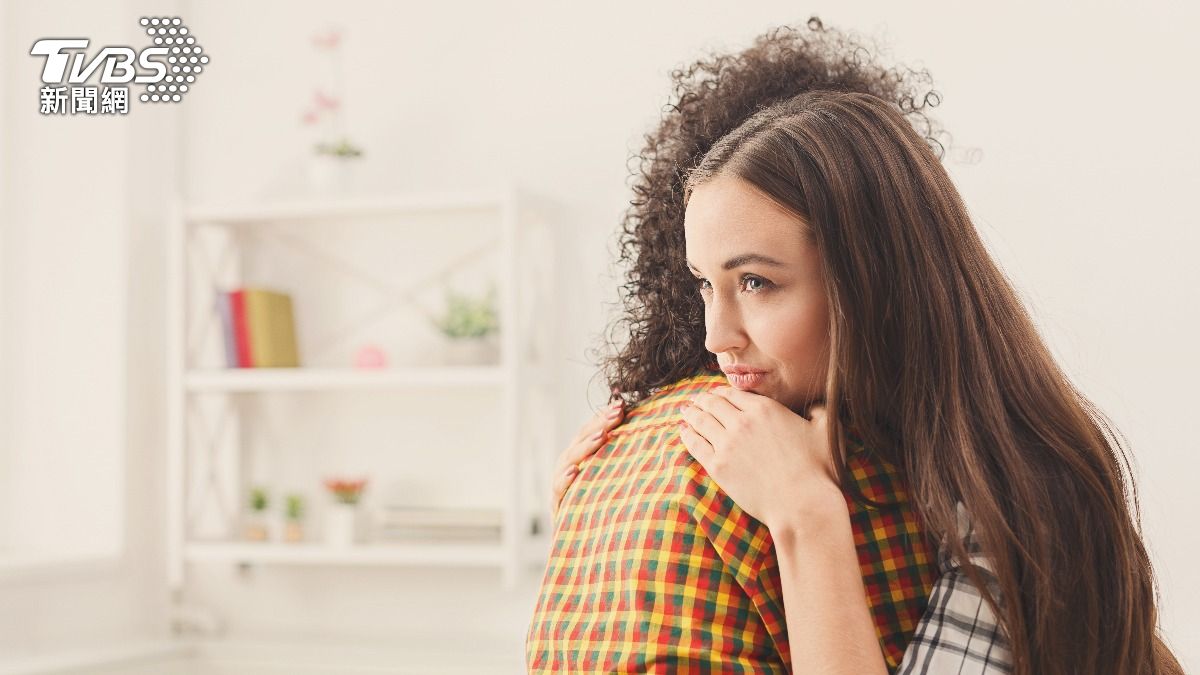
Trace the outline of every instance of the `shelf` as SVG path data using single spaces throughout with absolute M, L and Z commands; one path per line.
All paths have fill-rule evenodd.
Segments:
M 344 548 L 335 548 L 316 543 L 195 542 L 190 543 L 185 546 L 185 557 L 192 561 L 237 562 L 294 565 L 350 565 L 354 566 L 447 564 L 452 565 L 492 567 L 503 565 L 505 554 L 499 541 L 459 542 L 439 541 L 365 544 Z
M 366 370 L 331 368 L 255 368 L 192 370 L 185 374 L 186 388 L 190 391 L 276 391 L 403 388 L 409 387 L 464 386 L 500 386 L 506 381 L 503 365 L 486 366 L 459 366 L 392 368 L 376 370 Z
M 527 534 L 528 510 L 543 497 L 526 493 L 535 482 L 529 458 L 549 455 L 549 437 L 528 420 L 537 392 L 552 397 L 558 369 L 550 359 L 549 323 L 533 320 L 548 314 L 553 287 L 553 231 L 548 226 L 549 205 L 538 208 L 514 185 L 502 180 L 473 189 L 421 192 L 337 195 L 300 195 L 265 201 L 220 200 L 204 204 L 173 203 L 168 240 L 168 324 L 167 583 L 174 592 L 186 587 L 186 564 L 194 561 L 294 565 L 454 565 L 500 567 L 504 587 L 515 585 L 524 561 L 544 564 L 550 540 Z M 254 435 L 258 421 L 277 411 L 240 397 L 357 395 L 361 392 L 466 396 L 479 405 L 478 396 L 496 399 L 483 404 L 502 421 L 479 450 L 500 455 L 501 463 L 493 479 L 504 492 L 498 505 L 500 533 L 488 539 L 435 537 L 379 541 L 347 549 L 328 548 L 320 542 L 254 542 L 238 540 L 193 540 L 188 533 L 192 516 L 224 504 L 220 500 L 289 467 L 276 460 L 244 462 L 244 449 L 286 443 L 285 435 L 301 431 L 263 422 L 264 439 Z M 297 296 L 313 292 L 330 320 L 358 308 L 359 294 L 351 298 L 316 274 L 352 275 L 397 298 L 412 300 L 417 291 L 381 272 L 380 251 L 404 250 L 421 256 L 417 240 L 396 250 L 391 226 L 447 229 L 446 235 L 468 235 L 470 254 L 458 257 L 437 274 L 448 274 L 455 268 L 487 273 L 472 264 L 479 252 L 496 254 L 500 323 L 519 332 L 501 335 L 497 362 L 486 365 L 457 365 L 435 345 L 412 345 L 409 357 L 382 369 L 356 369 L 345 358 L 312 361 L 328 365 L 291 368 L 227 368 L 221 351 L 223 339 L 208 289 L 247 283 L 293 283 Z M 311 276 L 306 267 L 270 263 L 273 245 L 315 260 Z M 364 405 L 364 425 L 390 425 L 393 416 Z M 349 431 L 339 416 L 331 415 L 330 433 Z M 473 235 L 485 225 L 496 232 L 485 241 Z M 189 478 L 193 473 L 206 476 L 201 493 Z M 334 331 L 335 338 L 348 341 L 350 330 Z M 398 321 L 386 339 L 406 328 Z M 323 240 L 336 229 L 340 232 L 328 246 Z
M 184 217 L 187 222 L 229 225 L 248 225 L 262 222 L 353 218 L 387 214 L 501 209 L 509 202 L 510 193 L 501 189 L 483 191 L 427 193 L 417 195 L 359 196 L 325 199 L 312 199 L 249 204 L 211 205 L 198 206 L 185 212 Z

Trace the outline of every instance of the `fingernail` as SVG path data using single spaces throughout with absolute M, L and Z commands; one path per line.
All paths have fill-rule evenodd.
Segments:
M 589 440 L 598 440 L 601 436 L 603 432 L 598 432 L 591 436 Z
M 570 476 L 575 473 L 577 473 L 579 469 L 577 465 L 573 465 L 567 469 L 564 473 L 565 476 Z

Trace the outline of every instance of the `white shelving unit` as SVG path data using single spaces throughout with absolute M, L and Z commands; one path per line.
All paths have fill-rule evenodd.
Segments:
M 540 461 L 550 456 L 553 431 L 536 422 L 537 395 L 549 397 L 550 375 L 545 365 L 553 327 L 544 320 L 552 278 L 552 232 L 535 202 L 511 186 L 492 190 L 231 205 L 175 206 L 170 225 L 168 265 L 168 456 L 167 461 L 168 583 L 177 596 L 186 583 L 189 565 L 214 563 L 327 566 L 451 566 L 500 568 L 505 587 L 512 587 L 524 566 L 544 559 L 549 544 L 544 521 L 539 535 L 532 535 L 530 518 L 541 513 Z M 494 505 L 500 515 L 500 536 L 494 540 L 386 542 L 335 548 L 320 543 L 248 542 L 239 540 L 236 520 L 229 521 L 229 537 L 200 539 L 191 532 L 190 516 L 197 499 L 188 461 L 208 449 L 195 440 L 199 398 L 218 399 L 222 425 L 244 422 L 245 409 L 231 402 L 246 397 L 393 391 L 419 394 L 434 389 L 443 392 L 491 390 L 499 393 L 501 427 L 490 452 L 502 452 L 504 470 L 494 479 L 504 486 L 502 503 Z M 497 226 L 498 239 L 487 253 L 499 256 L 498 293 L 501 355 L 497 365 L 443 366 L 433 358 L 421 360 L 429 365 L 399 365 L 377 370 L 362 370 L 340 365 L 291 368 L 238 369 L 204 361 L 202 341 L 221 325 L 212 303 L 203 301 L 219 288 L 241 280 L 238 245 L 257 228 L 285 229 L 290 225 L 345 227 L 362 219 L 383 220 L 398 218 L 410 223 L 423 215 L 452 220 L 458 212 L 488 219 Z M 216 492 L 235 495 L 234 519 L 240 511 L 245 485 L 234 484 Z M 225 242 L 215 264 L 205 231 Z M 294 296 L 298 312 L 306 299 Z

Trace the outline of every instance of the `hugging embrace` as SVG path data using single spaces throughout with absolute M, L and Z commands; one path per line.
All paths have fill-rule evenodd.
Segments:
M 1125 500 L 1124 450 L 1105 415 L 1072 384 L 1052 356 L 1012 285 L 987 251 L 941 161 L 940 132 L 926 112 L 936 99 L 926 73 L 881 65 L 858 40 L 813 20 L 803 27 L 772 30 L 742 53 L 715 56 L 675 72 L 675 102 L 647 141 L 622 234 L 626 341 L 603 365 L 616 405 L 587 424 L 563 453 L 553 495 L 555 537 L 525 641 L 529 672 L 975 673 L 1147 675 L 1183 673 L 1158 632 L 1154 576 L 1137 520 Z

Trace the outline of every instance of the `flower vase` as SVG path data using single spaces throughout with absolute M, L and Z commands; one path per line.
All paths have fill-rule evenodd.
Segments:
M 487 365 L 499 363 L 499 346 L 495 333 L 480 337 L 470 337 L 448 338 L 443 347 L 443 362 L 448 365 Z
M 325 543 L 332 547 L 348 547 L 356 544 L 358 524 L 358 510 L 357 505 L 340 502 L 334 502 L 326 513 L 325 532 Z
M 326 194 L 340 193 L 349 191 L 354 181 L 354 175 L 357 162 L 354 158 L 346 158 L 322 153 L 311 156 L 308 161 L 308 178 L 310 187 L 315 193 Z

